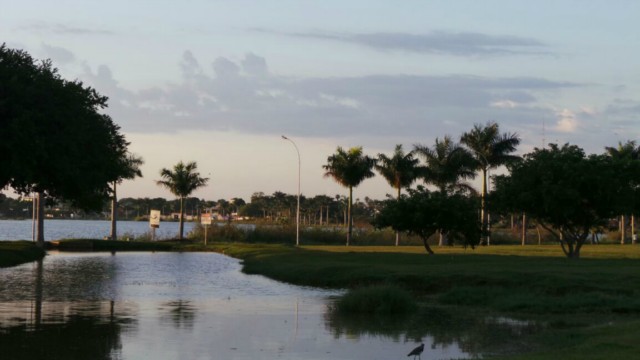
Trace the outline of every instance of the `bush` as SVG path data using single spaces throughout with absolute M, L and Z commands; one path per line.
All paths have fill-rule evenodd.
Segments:
M 336 302 L 335 306 L 335 310 L 342 313 L 392 314 L 407 313 L 417 310 L 417 306 L 413 296 L 407 291 L 396 286 L 388 285 L 375 285 L 351 290 Z

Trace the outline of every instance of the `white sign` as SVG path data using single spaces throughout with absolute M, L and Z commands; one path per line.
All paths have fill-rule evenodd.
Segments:
M 201 214 L 201 224 L 204 225 L 211 225 L 212 221 L 212 218 L 210 213 L 206 213 L 208 214 Z
M 155 228 L 159 228 L 160 224 L 160 219 L 161 215 L 160 210 L 151 210 L 150 213 L 149 222 L 150 220 L 150 227 Z

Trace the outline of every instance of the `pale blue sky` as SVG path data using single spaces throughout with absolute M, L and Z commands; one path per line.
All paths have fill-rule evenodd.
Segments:
M 206 199 L 249 197 L 253 191 L 295 193 L 297 162 L 294 148 L 279 137 L 282 133 L 297 141 L 302 157 L 302 191 L 306 195 L 345 193 L 338 185 L 322 177 L 322 166 L 336 147 L 364 146 L 365 154 L 390 153 L 397 142 L 409 149 L 415 144 L 432 145 L 435 138 L 449 134 L 457 137 L 476 123 L 497 121 L 504 131 L 517 132 L 523 139 L 520 153 L 542 145 L 544 122 L 546 141 L 573 142 L 592 152 L 601 152 L 605 146 L 640 137 L 640 74 L 637 63 L 640 56 L 640 1 L 612 1 L 249 1 L 12 1 L 0 0 L 0 41 L 28 51 L 38 58 L 51 58 L 64 76 L 83 80 L 111 99 L 108 111 L 133 143 L 130 149 L 145 158 L 144 178 L 124 183 L 122 196 L 171 196 L 153 183 L 161 167 L 169 167 L 179 160 L 197 161 L 204 176 L 210 174 L 211 186 L 195 194 Z M 380 177 L 366 182 L 356 190 L 356 196 L 380 198 L 392 192 Z

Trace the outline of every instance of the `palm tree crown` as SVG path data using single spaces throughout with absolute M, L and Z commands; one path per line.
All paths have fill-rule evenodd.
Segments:
M 190 162 L 186 164 L 181 161 L 174 166 L 172 170 L 164 168 L 159 172 L 163 180 L 157 180 L 156 183 L 160 186 L 167 188 L 171 193 L 180 198 L 180 223 L 179 238 L 182 239 L 184 226 L 183 222 L 184 214 L 184 199 L 197 189 L 206 185 L 209 179 L 201 177 L 197 171 L 197 164 L 194 162 Z
M 443 140 L 436 138 L 435 145 L 431 148 L 419 145 L 414 146 L 416 153 L 422 157 L 426 164 L 422 169 L 421 176 L 427 184 L 431 184 L 437 187 L 439 191 L 446 193 L 461 191 L 474 193 L 475 191 L 465 180 L 475 178 L 475 162 L 473 157 L 470 152 L 453 141 L 451 137 L 447 135 Z
M 640 146 L 636 147 L 637 141 L 629 140 L 625 143 L 619 142 L 617 147 L 605 147 L 606 153 L 612 158 L 617 159 L 640 160 Z
M 401 189 L 411 186 L 418 176 L 419 172 L 418 164 L 419 160 L 413 157 L 413 151 L 405 154 L 402 147 L 399 143 L 396 147 L 392 157 L 390 158 L 383 154 L 378 154 L 378 160 L 374 168 L 386 179 L 390 186 L 397 190 L 399 195 Z
M 326 165 L 322 165 L 325 172 L 325 177 L 332 177 L 335 181 L 344 186 L 349 188 L 348 219 L 347 245 L 349 246 L 352 232 L 352 222 L 351 211 L 353 194 L 353 187 L 357 187 L 361 182 L 368 178 L 375 176 L 372 170 L 376 163 L 376 160 L 363 154 L 362 147 L 353 147 L 346 151 L 341 147 L 338 147 L 335 154 L 328 157 Z

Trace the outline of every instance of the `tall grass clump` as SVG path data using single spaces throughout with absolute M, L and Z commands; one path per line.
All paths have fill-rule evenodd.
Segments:
M 366 314 L 399 314 L 412 312 L 417 309 L 417 304 L 413 297 L 408 291 L 393 285 L 374 285 L 351 290 L 338 300 L 335 304 L 335 310 L 341 313 Z

